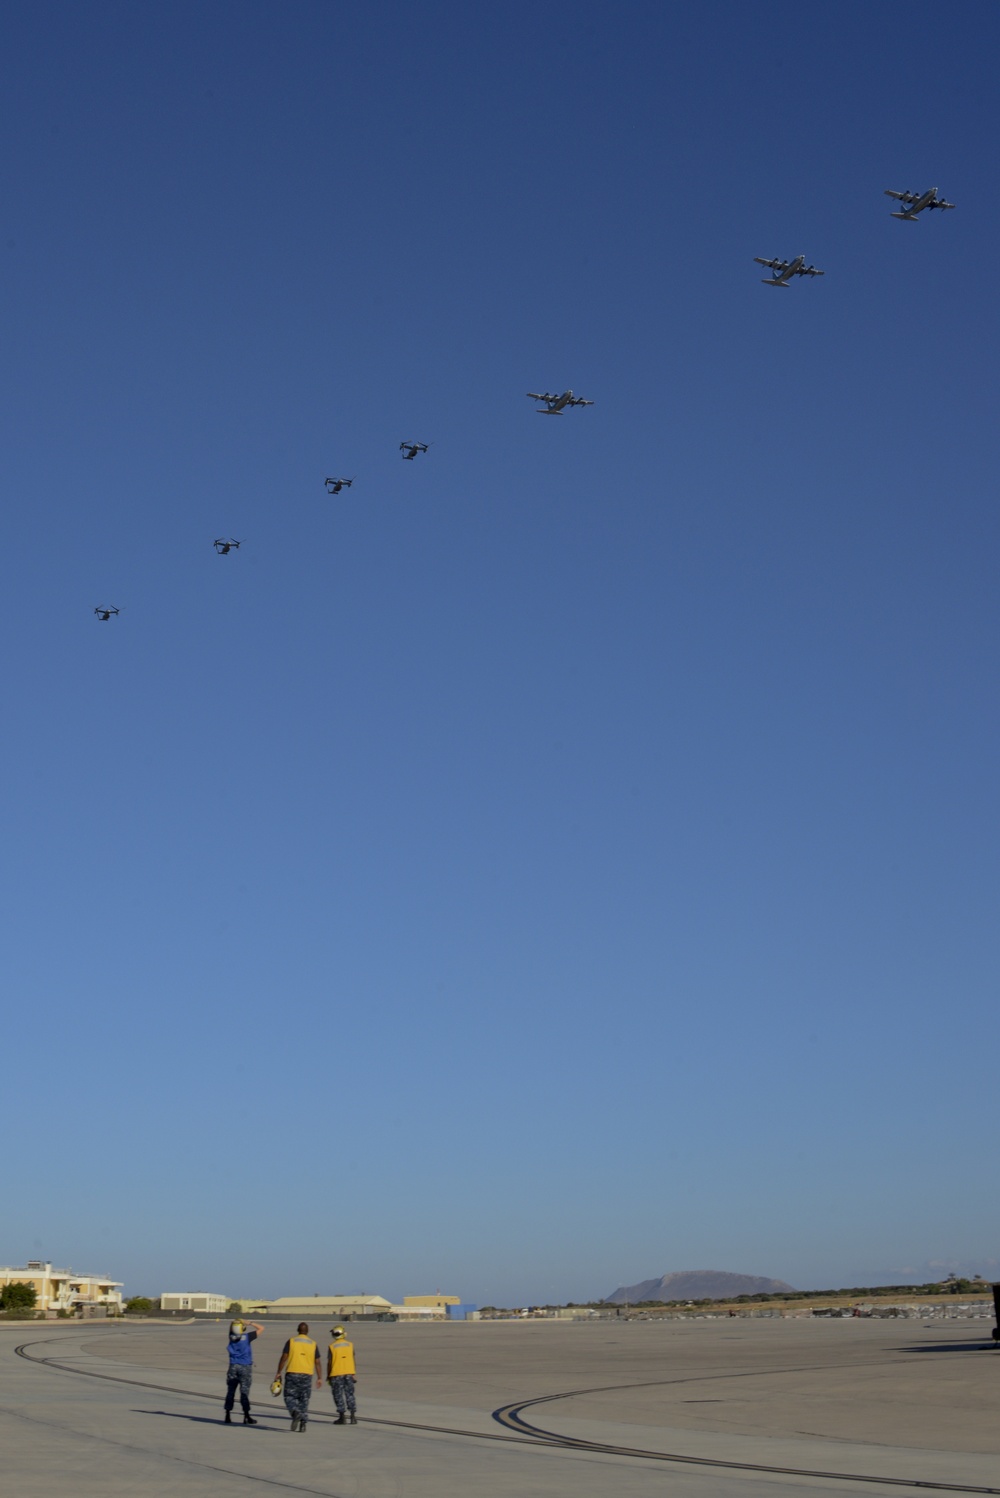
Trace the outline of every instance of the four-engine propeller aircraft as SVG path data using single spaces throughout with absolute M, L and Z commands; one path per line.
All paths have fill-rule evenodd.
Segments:
M 904 205 L 900 210 L 893 210 L 892 216 L 905 221 L 915 221 L 918 215 L 926 209 L 953 209 L 956 205 L 938 197 L 937 187 L 923 193 L 901 192 L 887 189 L 884 194 Z M 826 273 L 813 265 L 806 265 L 804 254 L 790 261 L 755 257 L 754 262 L 772 270 L 772 276 L 762 279 L 764 285 L 788 287 L 793 277 L 799 276 L 820 277 Z M 539 414 L 559 415 L 572 406 L 592 406 L 594 402 L 574 395 L 570 388 L 560 394 L 528 392 L 527 398 L 543 403 L 537 408 Z M 328 494 L 337 495 L 354 484 L 354 477 L 326 477 L 324 483 Z M 418 453 L 427 453 L 428 443 L 403 441 L 399 444 L 403 459 L 413 461 Z M 219 537 L 212 542 L 218 555 L 226 555 L 243 544 L 240 539 Z M 104 623 L 121 612 L 117 606 L 96 606 L 93 613 Z
M 755 262 L 773 270 L 774 276 L 762 279 L 762 284 L 788 287 L 791 276 L 820 276 L 826 273 L 813 266 L 806 266 L 804 255 L 800 255 L 790 262 L 774 259 L 764 259 L 760 257 L 754 257 Z
M 902 211 L 893 210 L 891 216 L 907 221 L 916 221 L 917 215 L 925 209 L 953 209 L 955 205 L 937 197 L 936 186 L 921 194 L 885 190 L 885 194 L 905 205 Z
M 539 414 L 562 414 L 565 408 L 571 406 L 590 406 L 595 402 L 576 397 L 572 390 L 566 390 L 562 394 L 538 393 L 527 393 L 527 398 L 544 402 L 544 406 L 537 408 Z

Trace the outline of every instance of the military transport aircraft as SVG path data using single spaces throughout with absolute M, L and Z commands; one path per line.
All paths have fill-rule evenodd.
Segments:
M 760 257 L 754 257 L 755 262 L 773 270 L 775 276 L 762 279 L 763 284 L 774 286 L 788 286 L 792 276 L 818 276 L 826 273 L 813 266 L 805 266 L 805 255 L 800 255 L 790 262 L 774 259 L 764 259 Z
M 217 538 L 213 543 L 213 545 L 219 555 L 226 555 L 233 549 L 239 549 L 242 543 L 241 541 L 231 538 L 227 540 L 224 538 Z
M 428 444 L 423 443 L 405 442 L 401 442 L 400 445 L 404 460 L 413 460 L 418 452 L 426 453 L 428 449 Z
M 107 622 L 113 614 L 116 616 L 120 613 L 119 607 L 95 607 L 94 612 L 100 620 Z
M 937 188 L 932 188 L 921 194 L 885 190 L 885 194 L 902 203 L 904 207 L 903 211 L 893 211 L 891 216 L 908 221 L 916 221 L 916 216 L 925 209 L 953 209 L 955 205 L 937 197 Z
M 327 477 L 324 481 L 327 492 L 333 495 L 339 494 L 343 488 L 352 486 L 355 479 Z
M 540 414 L 561 414 L 567 406 L 590 406 L 595 402 L 576 397 L 572 390 L 566 390 L 562 394 L 536 393 L 527 392 L 527 398 L 544 402 L 544 406 L 537 408 Z

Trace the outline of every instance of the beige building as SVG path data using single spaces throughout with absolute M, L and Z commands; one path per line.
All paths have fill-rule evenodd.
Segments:
M 443 1297 L 410 1298 L 402 1305 L 392 1303 L 379 1295 L 316 1296 L 307 1297 L 282 1297 L 273 1301 L 246 1299 L 238 1300 L 242 1313 L 249 1316 L 281 1316 L 305 1319 L 311 1323 L 334 1322 L 360 1316 L 392 1315 L 397 1320 L 418 1322 L 443 1319 L 446 1314 Z M 457 1296 L 452 1303 L 458 1303 Z
M 322 1319 L 344 1317 L 355 1315 L 374 1315 L 391 1311 L 392 1307 L 389 1301 L 378 1295 L 344 1295 L 338 1296 L 282 1297 L 273 1301 L 241 1301 L 246 1313 Z
M 215 1314 L 225 1314 L 232 1302 L 231 1297 L 207 1292 L 170 1292 L 160 1295 L 160 1306 L 163 1311 L 178 1311 L 205 1312 Z
M 403 1305 L 408 1308 L 431 1308 L 439 1312 L 443 1315 L 447 1315 L 447 1307 L 461 1304 L 461 1296 L 434 1294 L 436 1295 L 410 1296 L 404 1296 Z
M 15 1282 L 31 1284 L 36 1292 L 36 1308 L 52 1314 L 60 1311 L 83 1314 L 119 1314 L 123 1312 L 122 1293 L 123 1283 L 112 1281 L 107 1277 L 74 1273 L 71 1269 L 57 1269 L 49 1262 L 30 1261 L 23 1267 L 0 1267 L 0 1286 Z
M 399 1321 L 422 1322 L 446 1320 L 446 1313 L 444 1309 L 434 1305 L 426 1305 L 412 1304 L 408 1298 L 402 1305 L 392 1305 L 391 1310 Z

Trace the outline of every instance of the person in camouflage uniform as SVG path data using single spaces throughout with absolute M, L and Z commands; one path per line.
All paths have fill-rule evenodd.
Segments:
M 297 1335 L 285 1342 L 276 1374 L 278 1380 L 284 1371 L 284 1401 L 291 1417 L 291 1431 L 302 1433 L 306 1428 L 312 1388 L 312 1378 L 315 1373 L 317 1389 L 322 1385 L 322 1374 L 318 1345 L 308 1337 L 308 1323 L 299 1323 Z
M 257 1424 L 250 1414 L 250 1390 L 252 1382 L 253 1364 L 252 1343 L 263 1330 L 262 1326 L 251 1322 L 248 1327 L 241 1321 L 233 1321 L 230 1326 L 228 1350 L 229 1362 L 224 1410 L 224 1423 L 231 1424 L 236 1394 L 238 1389 L 243 1415 L 243 1423 L 247 1425 Z
M 357 1424 L 355 1388 L 356 1378 L 356 1365 L 353 1345 L 347 1341 L 343 1326 L 336 1326 L 331 1332 L 333 1340 L 328 1349 L 327 1378 L 338 1415 L 336 1424 L 347 1424 L 349 1411 L 349 1424 Z

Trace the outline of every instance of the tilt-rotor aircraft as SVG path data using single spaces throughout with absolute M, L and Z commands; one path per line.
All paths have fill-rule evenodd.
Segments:
M 562 394 L 538 393 L 527 393 L 527 398 L 544 402 L 544 406 L 536 408 L 540 414 L 562 414 L 565 408 L 572 406 L 590 406 L 595 402 L 576 397 L 572 390 L 566 390 Z
M 755 262 L 773 270 L 774 276 L 762 279 L 762 284 L 787 287 L 792 276 L 820 276 L 826 273 L 813 266 L 806 266 L 804 255 L 800 255 L 790 262 L 774 259 L 764 259 L 760 257 L 754 257 Z
M 891 216 L 907 221 L 916 221 L 917 215 L 925 209 L 953 209 L 955 205 L 937 197 L 937 188 L 932 188 L 921 194 L 885 190 L 885 194 L 905 205 L 902 211 L 893 211 Z

